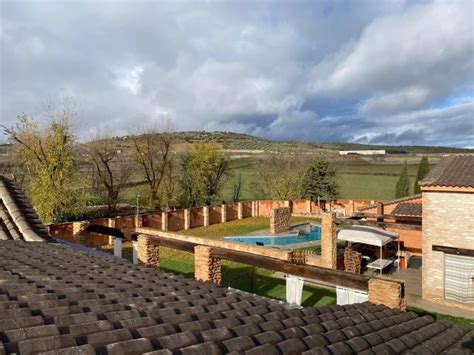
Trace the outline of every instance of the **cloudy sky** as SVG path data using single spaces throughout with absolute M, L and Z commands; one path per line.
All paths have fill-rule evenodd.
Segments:
M 354 0 L 282 1 L 19 1 L 0 0 L 1 12 L 0 44 L 1 48 L 1 124 L 12 125 L 19 114 L 24 113 L 40 118 L 44 103 L 58 97 L 72 97 L 77 111 L 76 126 L 81 135 L 99 128 L 112 128 L 116 134 L 126 133 L 133 127 L 151 124 L 164 116 L 172 117 L 177 130 L 222 130 L 240 132 L 275 139 L 297 139 L 315 141 L 348 141 L 379 144 L 474 146 L 474 2 L 470 0 L 434 1 Z

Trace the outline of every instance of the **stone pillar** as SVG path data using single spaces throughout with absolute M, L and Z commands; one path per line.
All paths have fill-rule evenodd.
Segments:
M 205 227 L 209 226 L 210 222 L 209 217 L 209 208 L 208 206 L 204 206 L 203 209 L 204 225 Z
M 327 212 L 322 214 L 321 230 L 321 266 L 326 268 L 337 269 L 337 252 L 336 248 L 337 246 L 336 231 L 335 218 L 335 214 L 331 212 Z
M 331 210 L 331 206 L 330 201 L 325 201 L 325 210 L 328 212 L 332 211 Z
M 138 263 L 146 266 L 155 267 L 159 267 L 160 263 L 159 256 L 159 246 L 156 244 L 154 244 L 151 236 L 142 234 L 138 236 L 137 247 L 137 253 Z
M 306 213 L 308 214 L 312 214 L 312 205 L 311 200 L 306 200 Z
M 227 220 L 227 208 L 226 204 L 222 204 L 221 207 L 221 223 L 225 223 Z
M 88 226 L 89 222 L 85 221 L 80 221 L 78 222 L 73 222 L 73 238 L 74 242 L 90 248 L 93 246 L 92 243 L 90 236 L 85 232 L 85 228 Z
M 290 207 L 290 201 L 286 200 L 284 202 L 284 207 Z
M 259 207 L 259 201 L 257 201 L 259 200 L 255 201 L 255 217 L 259 217 L 260 216 Z
M 368 291 L 368 297 L 369 302 L 376 304 L 382 304 L 390 308 L 398 308 L 405 312 L 406 308 L 405 293 L 404 286 L 404 282 L 400 280 L 396 280 L 383 277 L 374 277 L 369 280 Z
M 187 230 L 191 228 L 191 214 L 190 209 L 185 209 L 184 212 L 184 229 Z
M 160 228 L 164 231 L 168 231 L 168 213 L 166 212 L 162 212 L 162 216 L 161 220 L 162 228 Z
M 199 245 L 194 247 L 195 253 L 195 279 L 199 281 L 210 282 L 220 287 L 221 281 L 221 259 L 219 258 L 213 257 L 213 248 L 206 246 Z
M 238 219 L 243 219 L 243 206 L 241 202 L 239 202 L 238 205 Z
M 115 218 L 109 218 L 108 221 L 108 227 L 113 228 L 115 228 Z M 111 236 L 109 236 L 108 240 L 108 244 L 111 245 L 113 244 L 113 237 Z
M 354 202 L 353 200 L 349 200 L 349 210 L 348 217 L 352 216 L 354 213 Z
M 291 216 L 291 212 L 289 207 L 285 207 L 281 208 L 275 208 L 271 210 L 270 215 L 270 234 L 277 234 L 287 232 L 289 228 L 289 223 Z

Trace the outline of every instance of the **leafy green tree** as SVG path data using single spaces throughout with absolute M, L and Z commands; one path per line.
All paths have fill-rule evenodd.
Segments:
M 47 112 L 49 119 L 49 125 L 42 130 L 37 123 L 26 115 L 20 116 L 15 127 L 9 129 L 5 128 L 5 131 L 14 145 L 20 162 L 24 165 L 28 173 L 29 182 L 27 189 L 28 196 L 43 222 L 48 223 L 56 221 L 64 214 L 82 213 L 89 196 L 86 192 L 84 179 L 77 173 L 75 156 L 73 150 L 75 141 L 69 121 L 73 114 L 67 106 L 48 107 Z
M 287 153 L 282 153 L 278 154 L 272 154 L 257 164 L 257 173 L 259 186 L 262 191 L 262 196 L 285 200 L 289 200 L 301 198 L 302 192 L 302 183 L 305 170 L 304 171 L 305 162 L 303 158 L 295 154 Z
M 338 197 L 339 193 L 339 187 L 337 179 L 336 171 L 332 168 L 327 160 L 323 158 L 320 158 L 309 165 L 304 176 L 303 183 L 303 197 L 315 201 L 318 197 L 328 199 L 334 199 Z
M 414 188 L 414 193 L 417 194 L 421 193 L 421 189 L 419 185 L 419 182 L 423 180 L 427 175 L 429 173 L 430 169 L 429 161 L 427 156 L 423 156 L 419 164 L 415 181 Z
M 408 166 L 406 161 L 405 161 L 400 174 L 399 179 L 396 185 L 395 198 L 400 198 L 408 196 L 410 193 L 410 185 L 408 173 Z
M 210 205 L 220 192 L 228 174 L 229 163 L 227 159 L 217 146 L 210 144 L 197 144 L 193 150 L 182 155 L 181 160 L 181 176 L 180 183 L 182 194 L 182 205 L 194 207 L 203 204 Z

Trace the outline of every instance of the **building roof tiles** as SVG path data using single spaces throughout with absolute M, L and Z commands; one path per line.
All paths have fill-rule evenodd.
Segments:
M 462 353 L 469 345 L 471 334 L 467 328 L 442 322 L 437 323 L 430 317 L 419 317 L 413 312 L 406 313 L 369 303 L 315 308 L 293 308 L 284 303 L 232 290 L 227 290 L 150 268 L 133 265 L 125 261 L 71 249 L 56 243 L 27 243 L 20 241 L 0 241 L 0 254 L 9 258 L 0 258 L 0 352 L 25 354 L 43 352 L 51 354 L 88 354 L 106 352 L 110 354 L 137 353 L 168 354 L 224 353 L 269 354 L 325 354 L 346 352 L 383 353 L 430 351 L 450 352 L 452 348 Z
M 438 163 L 428 174 L 420 184 L 422 186 L 464 187 L 474 187 L 474 155 L 451 155 L 441 159 Z

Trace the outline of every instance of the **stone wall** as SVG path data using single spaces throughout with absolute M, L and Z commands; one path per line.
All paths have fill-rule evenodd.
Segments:
M 221 259 L 219 258 L 213 257 L 213 248 L 206 246 L 199 245 L 195 247 L 195 255 L 194 253 L 195 261 L 195 279 L 199 281 L 206 282 L 210 282 L 220 287 L 221 281 Z
M 337 242 L 336 235 L 335 214 L 331 212 L 322 214 L 321 231 L 321 266 L 324 267 L 333 269 L 337 269 Z
M 270 215 L 270 234 L 276 234 L 283 233 L 288 231 L 291 214 L 291 209 L 288 207 L 283 207 L 281 208 L 275 208 L 271 210 Z
M 152 237 L 142 234 L 138 236 L 138 248 L 137 252 L 138 260 L 139 264 L 152 267 L 160 267 L 159 250 L 159 246 L 152 243 Z
M 360 274 L 361 272 L 361 260 L 362 254 L 350 248 L 346 248 L 344 252 L 344 271 Z
M 368 297 L 369 302 L 376 304 L 382 304 L 388 307 L 393 308 L 398 308 L 405 312 L 406 306 L 404 285 L 403 281 L 396 280 L 382 277 L 374 277 L 369 280 L 368 291 Z
M 422 195 L 423 201 L 422 256 L 423 265 L 422 270 L 422 297 L 426 300 L 450 306 L 468 309 L 472 311 L 473 304 L 464 304 L 445 299 L 444 294 L 444 253 L 432 250 L 433 245 L 449 247 L 474 249 L 474 220 L 473 216 L 474 206 L 474 193 L 464 192 L 445 192 L 423 191 Z

